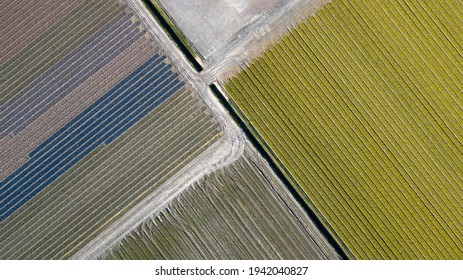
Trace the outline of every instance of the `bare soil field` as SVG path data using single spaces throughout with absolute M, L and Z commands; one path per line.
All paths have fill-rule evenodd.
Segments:
M 291 1 L 286 0 L 228 0 L 224 1 L 208 0 L 159 0 L 160 3 L 169 14 L 186 36 L 194 45 L 202 57 L 207 58 L 215 51 L 227 42 L 241 30 L 250 24 L 254 22 L 261 16 L 267 13 L 273 9 L 278 9 L 282 6 Z

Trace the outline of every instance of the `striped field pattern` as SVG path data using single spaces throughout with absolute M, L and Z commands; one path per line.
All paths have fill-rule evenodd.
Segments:
M 335 0 L 301 24 L 225 85 L 235 104 L 275 155 L 293 181 L 306 195 L 307 200 L 350 257 L 364 259 L 416 259 L 463 258 L 463 93 L 463 39 L 463 10 L 461 1 L 397 1 Z
M 139 19 L 119 1 L 88 0 L 63 2 L 50 0 L 31 3 L 18 10 L 24 12 L 39 8 L 42 14 L 48 12 L 49 23 L 44 30 L 39 28 L 31 36 L 27 46 L 9 50 L 5 61 L 0 62 L 1 84 L 0 125 L 0 259 L 59 259 L 71 257 L 112 223 L 158 188 L 219 138 L 222 133 L 219 125 L 197 95 L 191 91 L 158 44 L 145 31 Z M 19 36 L 30 29 L 24 22 L 33 21 L 35 14 L 17 18 L 18 30 L 3 34 L 9 38 Z M 1 3 L 2 13 L 16 8 Z M 64 6 L 73 11 L 65 14 Z
M 26 1 L 22 0 L 15 0 L 11 1 L 3 1 L 0 5 L 1 14 L 0 33 L 0 64 L 6 61 L 18 51 L 24 47 L 38 36 L 45 30 L 59 20 L 65 14 L 73 10 L 81 1 L 77 0 L 64 0 L 59 1 L 41 0 Z
M 101 257 L 107 259 L 335 259 L 340 258 L 324 239 L 301 208 L 285 188 L 274 176 L 253 150 L 247 149 L 242 157 L 230 165 L 207 176 L 191 186 L 172 201 L 169 206 L 144 222 L 110 251 Z

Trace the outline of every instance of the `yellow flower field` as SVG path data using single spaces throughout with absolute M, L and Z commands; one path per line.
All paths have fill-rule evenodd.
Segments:
M 350 257 L 362 259 L 414 259 L 463 258 L 463 30 L 463 7 L 461 1 L 359 0 L 335 0 L 297 27 L 243 71 L 226 83 L 225 87 L 234 102 L 294 180 L 295 186 L 306 194 L 306 199 Z

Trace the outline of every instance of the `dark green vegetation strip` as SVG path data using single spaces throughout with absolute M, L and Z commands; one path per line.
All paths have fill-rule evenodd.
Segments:
M 180 50 L 184 55 L 192 66 L 194 67 L 196 71 L 201 72 L 203 69 L 202 65 L 198 61 L 198 52 L 194 50 L 191 44 L 188 40 L 178 28 L 161 6 L 155 2 L 157 0 L 142 0 L 143 4 L 147 7 L 155 19 L 167 33 Z
M 255 151 L 246 148 L 244 155 L 232 164 L 207 176 L 191 186 L 172 201 L 169 206 L 153 217 L 147 220 L 103 257 L 107 259 L 327 259 L 338 259 L 337 255 L 310 221 L 308 217 L 283 186 L 271 174 Z

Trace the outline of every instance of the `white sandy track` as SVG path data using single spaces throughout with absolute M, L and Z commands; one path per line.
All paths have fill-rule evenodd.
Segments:
M 165 50 L 168 57 L 192 88 L 196 91 L 212 113 L 219 122 L 223 132 L 223 136 L 196 158 L 142 201 L 105 230 L 75 254 L 71 259 L 95 259 L 108 248 L 115 244 L 147 218 L 167 205 L 180 193 L 202 177 L 233 162 L 243 154 L 245 142 L 244 134 L 232 120 L 219 102 L 208 89 L 208 84 L 204 82 L 200 75 L 191 67 L 182 54 L 145 8 L 141 2 L 134 0 L 127 0 L 129 8 L 136 11 L 148 31 Z

